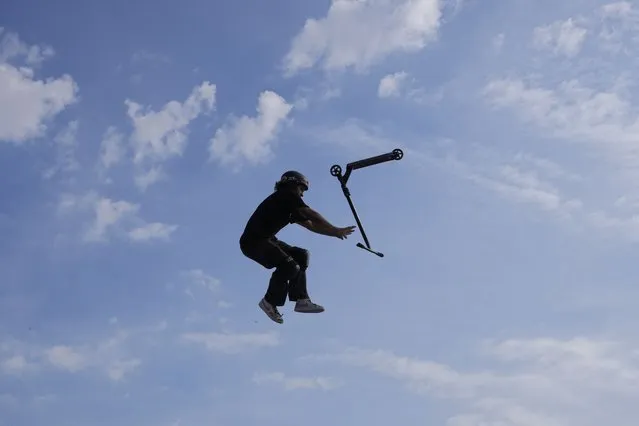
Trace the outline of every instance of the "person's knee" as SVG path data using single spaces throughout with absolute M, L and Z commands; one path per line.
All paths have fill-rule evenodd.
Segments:
M 301 269 L 300 265 L 291 257 L 277 267 L 276 271 L 280 277 L 286 280 L 290 280 L 296 277 L 299 273 Z
M 309 264 L 310 256 L 310 252 L 307 250 L 302 248 L 298 248 L 295 253 L 295 257 L 294 255 L 295 260 L 299 265 L 302 270 L 306 270 L 308 268 Z

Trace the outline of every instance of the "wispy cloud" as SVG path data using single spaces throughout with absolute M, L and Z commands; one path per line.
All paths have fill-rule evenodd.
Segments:
M 550 88 L 536 86 L 521 79 L 496 79 L 486 85 L 484 92 L 490 104 L 497 108 L 513 108 L 521 118 L 540 127 L 554 137 L 565 138 L 578 142 L 587 142 L 596 143 L 599 148 L 613 160 L 627 167 L 635 167 L 637 155 L 633 142 L 637 139 L 638 116 L 632 103 L 613 87 L 607 90 L 592 89 L 573 79 L 561 83 L 556 87 Z
M 398 355 L 392 351 L 352 348 L 336 354 L 309 356 L 306 361 L 337 362 L 356 367 L 396 380 L 418 394 L 456 402 L 457 413 L 451 412 L 448 425 L 487 424 L 510 424 L 520 426 L 554 425 L 563 426 L 571 424 L 598 425 L 604 420 L 620 424 L 628 424 L 628 415 L 637 401 L 639 366 L 637 347 L 620 342 L 585 338 L 566 339 L 541 338 L 537 339 L 516 339 L 485 342 L 477 356 L 485 355 L 492 356 L 491 369 L 484 368 L 477 371 L 463 371 L 443 363 Z
M 586 28 L 579 26 L 572 17 L 563 21 L 557 21 L 547 25 L 543 25 L 535 28 L 533 34 L 533 42 L 535 47 L 541 49 L 547 49 L 556 54 L 572 57 L 579 53 L 583 44 L 588 31 Z
M 571 66 L 543 66 L 549 63 L 534 55 L 503 77 L 493 75 L 481 91 L 487 104 L 499 111 L 511 111 L 523 124 L 535 126 L 544 136 L 571 142 L 575 148 L 592 147 L 598 150 L 605 159 L 613 163 L 613 169 L 621 167 L 621 172 L 633 172 L 633 179 L 639 163 L 635 142 L 638 138 L 639 112 L 635 105 L 633 88 L 638 82 L 628 70 L 632 65 L 619 56 L 606 54 L 606 43 L 610 41 L 610 37 L 603 37 L 609 24 L 615 26 L 616 36 L 629 51 L 639 52 L 639 45 L 635 41 L 639 26 L 621 25 L 635 11 L 629 3 L 608 3 L 597 10 L 590 10 L 579 19 L 571 18 L 535 28 L 533 32 L 536 47 L 549 48 L 557 53 L 568 55 Z M 579 49 L 590 38 L 590 48 L 583 52 Z
M 47 360 L 54 366 L 58 368 L 72 372 L 76 372 L 83 369 L 86 365 L 85 356 L 71 347 L 62 345 L 58 345 L 47 349 L 44 352 Z
M 342 90 L 338 83 L 327 77 L 321 84 L 315 81 L 309 86 L 298 86 L 292 103 L 295 110 L 300 111 L 305 111 L 314 104 L 322 104 L 340 98 L 342 94 Z
M 52 178 L 56 173 L 63 172 L 71 172 L 79 170 L 80 165 L 75 156 L 75 152 L 78 145 L 77 135 L 79 128 L 79 120 L 72 120 L 52 139 L 55 144 L 56 156 L 56 161 L 54 165 L 46 170 L 44 174 L 45 178 Z
M 173 233 L 178 229 L 178 225 L 170 225 L 157 222 L 149 223 L 135 228 L 129 231 L 129 237 L 134 241 L 166 240 L 168 240 Z
M 112 236 L 125 237 L 132 241 L 140 242 L 159 239 L 166 240 L 177 230 L 179 226 L 155 222 L 149 223 L 139 217 L 140 205 L 124 200 L 116 200 L 100 195 L 93 190 L 81 196 L 70 194 L 65 194 L 61 197 L 58 208 L 63 217 L 79 215 L 84 216 L 88 213 L 92 215 L 91 223 L 84 229 L 82 238 L 86 242 L 92 243 L 109 241 Z
M 636 36 L 639 32 L 639 10 L 630 1 L 618 1 L 608 3 L 601 6 L 599 15 L 601 26 L 597 34 L 603 48 L 613 53 L 627 55 L 632 55 L 636 50 L 638 40 Z
M 254 374 L 253 379 L 255 383 L 260 385 L 273 384 L 280 385 L 286 390 L 315 389 L 323 390 L 325 391 L 332 390 L 342 385 L 342 381 L 331 377 L 321 377 L 323 376 L 313 377 L 289 376 L 282 372 L 261 372 Z
M 131 62 L 136 63 L 143 63 L 147 62 L 158 63 L 166 63 L 170 62 L 170 58 L 165 54 L 154 52 L 147 50 L 140 50 L 133 53 L 131 57 Z
M 120 200 L 116 201 L 106 198 L 100 198 L 95 201 L 94 208 L 95 217 L 93 223 L 87 232 L 84 237 L 86 241 L 104 241 L 107 231 L 114 228 L 117 224 L 126 218 L 127 216 L 132 217 L 139 211 L 139 206 L 129 202 Z
M 144 192 L 151 186 L 163 180 L 169 179 L 167 173 L 163 170 L 161 166 L 154 166 L 144 172 L 139 172 L 134 178 L 134 182 L 138 189 Z
M 422 86 L 416 78 L 405 71 L 400 71 L 386 75 L 380 79 L 377 91 L 377 96 L 382 99 L 402 99 L 410 101 L 420 106 L 426 106 L 435 104 L 443 99 L 445 91 L 445 87 L 429 88 Z
M 548 211 L 561 211 L 563 216 L 577 218 L 581 224 L 599 229 L 609 234 L 636 240 L 638 233 L 636 216 L 639 210 L 629 208 L 619 209 L 617 199 L 635 199 L 637 192 L 634 182 L 639 174 L 639 152 L 635 146 L 639 136 L 639 111 L 635 105 L 634 87 L 638 81 L 624 68 L 635 60 L 621 56 L 622 50 L 610 49 L 613 39 L 623 43 L 625 53 L 638 52 L 636 40 L 639 28 L 632 18 L 635 11 L 629 3 L 611 3 L 586 11 L 577 17 L 568 18 L 537 26 L 532 32 L 533 47 L 564 56 L 573 66 L 549 66 L 551 59 L 531 54 L 531 59 L 520 64 L 506 76 L 493 75 L 480 92 L 484 100 L 494 111 L 509 112 L 528 129 L 539 130 L 539 138 L 565 143 L 566 149 L 572 149 L 575 158 L 571 161 L 594 165 L 602 171 L 582 185 L 558 185 L 556 170 L 554 175 L 542 164 L 534 164 L 536 172 L 526 172 L 511 166 L 501 167 L 501 177 L 497 181 L 474 175 L 473 180 L 510 198 L 528 199 Z M 540 181 L 541 172 L 548 178 Z
M 400 95 L 403 85 L 408 75 L 405 71 L 399 71 L 392 74 L 385 75 L 380 81 L 378 88 L 378 96 L 381 98 L 396 97 Z
M 1 371 L 7 374 L 11 374 L 18 375 L 31 371 L 35 368 L 35 365 L 29 361 L 22 355 L 15 355 L 5 359 L 0 363 Z
M 35 344 L 29 342 L 13 341 L 3 341 L 0 350 L 0 361 L 5 373 L 17 374 L 26 372 L 37 373 L 43 373 L 52 369 L 73 374 L 96 372 L 111 381 L 117 382 L 125 379 L 143 365 L 143 359 L 132 351 L 132 343 L 136 338 L 145 337 L 155 337 L 166 328 L 161 324 L 157 326 L 122 329 L 107 337 L 102 338 L 96 337 L 74 338 L 75 343 L 68 343 L 61 341 L 49 345 Z
M 601 201 L 596 192 L 606 190 L 605 181 L 593 187 L 591 179 L 586 179 L 580 173 L 549 158 L 541 157 L 524 150 L 502 152 L 488 145 L 469 141 L 465 144 L 450 140 L 440 143 L 420 144 L 410 140 L 396 141 L 385 135 L 381 129 L 356 120 L 349 120 L 336 127 L 312 129 L 313 136 L 323 143 L 330 143 L 360 154 L 365 153 L 389 151 L 398 146 L 402 146 L 407 156 L 405 161 L 419 167 L 438 167 L 442 172 L 471 182 L 497 195 L 503 199 L 514 203 L 533 207 L 575 230 L 596 230 L 605 236 L 613 236 L 623 240 L 636 241 L 639 237 L 639 222 L 636 218 L 637 209 L 631 204 L 622 201 L 636 199 L 630 195 L 617 197 L 609 205 Z
M 104 169 L 108 169 L 116 165 L 122 161 L 126 152 L 126 149 L 124 145 L 124 135 L 114 126 L 109 126 L 103 135 L 100 146 L 100 164 Z
M 230 355 L 258 349 L 278 346 L 280 342 L 278 334 L 272 332 L 262 333 L 246 333 L 188 332 L 181 335 L 184 341 L 201 345 L 208 351 Z
M 30 45 L 24 42 L 20 39 L 19 35 L 14 32 L 8 31 L 4 28 L 0 26 L 0 62 L 7 62 L 19 58 L 23 58 L 26 64 L 30 66 L 36 66 L 55 55 L 53 47 L 49 45 Z
M 216 292 L 220 288 L 221 284 L 220 280 L 206 273 L 201 269 L 192 269 L 183 272 L 182 274 L 188 281 L 188 288 L 196 287 L 205 289 L 212 292 Z
M 335 126 L 323 126 L 311 127 L 302 131 L 303 135 L 308 135 L 310 141 L 323 145 L 333 145 L 346 152 L 349 152 L 355 155 L 363 155 L 367 156 L 372 152 L 378 153 L 394 149 L 400 144 L 391 137 L 386 136 L 379 126 L 376 126 L 361 120 L 355 119 L 348 119 L 343 122 Z
M 465 151 L 464 158 L 456 154 L 453 149 L 443 154 L 428 153 L 420 160 L 420 152 L 415 152 L 419 157 L 415 160 L 438 165 L 442 170 L 468 180 L 512 202 L 532 206 L 566 224 L 573 230 L 596 230 L 603 236 L 608 236 L 628 241 L 636 241 L 639 237 L 639 222 L 636 218 L 636 208 L 621 209 L 616 206 L 621 198 L 609 204 L 601 201 L 592 190 L 602 190 L 602 186 L 592 187 L 590 181 L 583 181 L 578 174 L 562 168 L 557 164 L 548 159 L 533 157 L 529 154 L 520 152 L 512 156 L 485 156 L 477 157 L 478 152 L 496 154 L 496 152 L 484 147 L 478 151 Z

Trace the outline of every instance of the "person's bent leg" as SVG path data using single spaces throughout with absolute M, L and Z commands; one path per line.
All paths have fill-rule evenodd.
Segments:
M 304 299 L 309 299 L 306 273 L 309 263 L 310 254 L 308 250 L 297 247 L 292 247 L 288 252 L 295 261 L 300 267 L 299 273 L 289 282 L 288 295 L 290 301 L 296 301 Z
M 279 260 L 274 271 L 271 276 L 265 298 L 269 303 L 275 306 L 282 306 L 286 303 L 286 298 L 289 288 L 289 281 L 294 281 L 300 272 L 300 267 L 291 255 L 287 255 L 284 259 Z
M 260 241 L 242 242 L 242 251 L 246 256 L 268 269 L 276 268 L 272 275 L 266 293 L 259 303 L 259 307 L 268 315 L 270 319 L 278 323 L 283 323 L 283 319 L 277 308 L 285 303 L 289 279 L 297 274 L 299 268 L 290 255 L 279 248 L 273 241 L 265 240 Z
M 306 272 L 309 265 L 310 253 L 308 250 L 298 247 L 292 247 L 287 251 L 300 266 L 300 271 L 295 278 L 290 281 L 289 290 L 289 300 L 297 302 L 294 309 L 296 312 L 309 313 L 320 313 L 324 311 L 324 307 L 311 301 L 308 291 L 307 286 Z

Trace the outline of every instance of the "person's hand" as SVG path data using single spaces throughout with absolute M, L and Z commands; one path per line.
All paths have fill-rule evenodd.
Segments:
M 340 239 L 346 239 L 349 235 L 353 233 L 355 229 L 355 226 L 347 226 L 349 227 L 337 228 L 336 227 L 335 233 L 335 237 L 336 237 Z

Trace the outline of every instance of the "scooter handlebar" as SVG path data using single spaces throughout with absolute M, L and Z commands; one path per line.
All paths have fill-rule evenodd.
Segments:
M 396 160 L 400 160 L 403 156 L 403 153 L 401 149 L 396 149 L 391 152 L 367 158 L 353 162 L 347 164 L 347 169 L 351 170 L 355 170 L 361 168 L 367 167 L 385 162 Z

